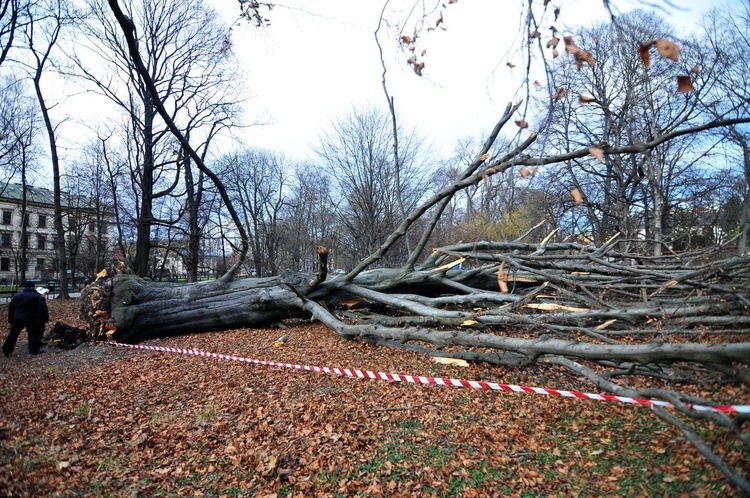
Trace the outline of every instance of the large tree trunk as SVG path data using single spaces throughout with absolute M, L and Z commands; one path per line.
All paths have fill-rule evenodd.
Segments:
M 218 280 L 185 284 L 147 281 L 133 275 L 119 275 L 111 281 L 100 280 L 83 291 L 90 301 L 84 301 L 85 314 L 98 311 L 88 307 L 93 299 L 97 301 L 96 308 L 107 305 L 99 299 L 108 299 L 111 304 L 105 311 L 108 318 L 106 324 L 98 322 L 92 330 L 95 337 L 100 337 L 101 332 L 109 332 L 108 337 L 123 342 L 139 342 L 150 338 L 261 325 L 301 315 L 300 299 L 288 286 L 289 279 L 282 277 L 225 282 Z

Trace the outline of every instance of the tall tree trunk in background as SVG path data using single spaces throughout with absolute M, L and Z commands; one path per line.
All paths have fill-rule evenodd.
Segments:
M 67 276 L 68 265 L 65 238 L 65 229 L 63 219 L 62 198 L 61 194 L 60 177 L 59 157 L 56 145 L 55 132 L 43 96 L 40 85 L 41 73 L 41 65 L 37 71 L 34 81 L 35 90 L 39 103 L 49 141 L 51 159 L 53 175 L 54 217 L 54 225 L 57 241 L 55 248 L 58 261 L 58 265 L 60 284 L 60 292 L 59 297 L 66 300 L 69 296 L 68 291 L 68 280 Z
M 33 22 L 29 27 L 29 45 L 36 60 L 36 66 L 33 78 L 35 92 L 43 119 L 48 138 L 53 176 L 54 216 L 54 227 L 57 240 L 55 250 L 58 262 L 57 268 L 59 273 L 60 287 L 60 298 L 65 299 L 69 297 L 68 290 L 68 264 L 67 255 L 60 180 L 60 170 L 58 150 L 56 144 L 55 129 L 52 123 L 47 105 L 41 89 L 41 80 L 44 68 L 52 48 L 56 42 L 61 28 L 60 4 L 58 4 L 56 23 L 51 33 L 46 50 L 41 54 L 34 49 L 33 40 Z
M 22 186 L 21 222 L 20 253 L 19 267 L 20 267 L 20 283 L 23 284 L 27 278 L 26 274 L 27 268 L 27 243 L 28 233 L 26 221 L 27 211 L 27 192 L 28 188 L 27 179 L 27 152 L 26 147 L 23 147 L 21 152 L 22 156 L 21 176 Z
M 735 129 L 733 127 L 730 132 L 735 136 L 735 140 L 739 143 L 742 149 L 743 157 L 743 167 L 745 182 L 745 190 L 743 198 L 742 208 L 739 220 L 739 227 L 738 252 L 740 255 L 747 254 L 750 249 L 750 156 L 750 146 L 746 138 Z
M 140 180 L 141 184 L 141 205 L 136 222 L 137 226 L 135 258 L 134 264 L 134 273 L 141 277 L 147 276 L 151 244 L 151 230 L 153 219 L 152 206 L 153 202 L 154 174 L 154 164 L 153 135 L 155 111 L 152 98 L 145 88 L 142 90 L 144 109 L 143 137 L 144 141 L 142 173 Z
M 54 219 L 55 235 L 58 239 L 54 249 L 57 256 L 57 268 L 60 279 L 60 298 L 64 299 L 68 298 L 68 261 L 65 240 L 65 225 L 63 221 L 62 193 L 60 186 L 60 161 L 57 149 L 57 141 L 55 137 L 55 128 L 52 123 L 42 89 L 41 83 L 45 68 L 53 48 L 57 42 L 64 20 L 62 2 L 58 1 L 50 4 L 54 9 L 52 13 L 44 12 L 44 16 L 39 19 L 32 18 L 25 30 L 26 39 L 30 51 L 34 58 L 35 65 L 33 69 L 32 78 L 34 89 L 49 143 L 50 157 L 52 164 L 52 177 L 54 201 Z M 37 29 L 47 36 L 42 50 L 38 50 L 35 44 Z M 45 23 L 49 26 L 49 30 L 44 29 Z M 32 16 L 37 17 L 36 11 Z
M 188 283 L 197 282 L 198 278 L 198 267 L 201 232 L 198 221 L 198 207 L 200 204 L 200 194 L 201 190 L 196 191 L 196 187 L 192 171 L 190 167 L 190 160 L 186 154 L 183 161 L 185 178 L 186 194 L 186 212 L 188 220 L 188 232 L 187 253 L 184 261 L 187 275 Z

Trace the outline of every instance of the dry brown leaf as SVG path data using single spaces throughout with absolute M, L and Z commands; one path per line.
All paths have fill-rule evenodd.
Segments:
M 565 88 L 561 87 L 559 87 L 554 97 L 556 101 L 561 99 L 562 98 L 566 95 L 567 91 Z
M 589 51 L 579 50 L 575 55 L 578 69 L 580 69 L 582 65 L 582 62 L 586 62 L 590 67 L 594 67 L 597 63 Z
M 660 55 L 677 63 L 679 56 L 680 52 L 680 48 L 677 44 L 664 39 L 658 39 L 655 43 L 658 51 Z
M 507 67 L 511 68 L 511 69 L 515 67 L 514 63 L 508 62 L 506 64 Z
M 480 158 L 481 161 L 485 161 L 490 157 L 490 153 L 484 153 Z
M 554 49 L 552 53 L 553 57 L 554 58 L 560 57 L 559 56 L 559 50 L 555 49 Z
M 547 43 L 547 48 L 556 48 L 560 41 L 560 38 L 555 36 L 553 36 Z
M 541 82 L 539 80 L 535 80 L 534 84 L 538 87 L 542 87 L 543 86 Z
M 596 98 L 591 96 L 584 95 L 580 95 L 579 97 L 579 101 L 582 103 L 589 103 L 596 102 Z
M 650 48 L 654 42 L 651 42 L 647 44 L 640 45 L 638 49 L 641 60 L 643 64 L 646 68 L 650 68 Z
M 536 176 L 537 172 L 537 167 L 522 167 L 519 171 L 522 178 L 526 178 L 530 176 L 532 177 Z
M 500 281 L 498 282 L 500 291 L 503 294 L 508 294 L 509 292 L 508 286 L 506 282 L 504 281 Z
M 580 49 L 575 43 L 572 36 L 568 35 L 564 37 L 566 51 L 575 57 L 576 61 L 577 68 L 580 70 L 582 66 L 583 62 L 585 62 L 591 67 L 595 66 L 596 62 L 590 52 Z
M 570 191 L 571 195 L 576 204 L 580 206 L 584 203 L 583 202 L 582 196 L 580 192 L 577 188 L 575 188 Z
M 700 66 L 698 65 L 694 65 L 690 72 L 697 75 L 700 74 Z
M 515 124 L 521 128 L 528 128 L 528 122 L 524 120 L 517 120 L 516 119 Z
M 691 92 L 695 90 L 690 76 L 677 76 L 677 86 L 678 92 L 683 93 L 687 93 Z
M 418 62 L 420 63 L 415 63 L 413 66 L 414 71 L 417 75 L 422 76 L 422 71 L 425 65 L 424 62 Z
M 410 36 L 406 35 L 402 35 L 401 38 L 401 42 L 405 44 L 412 44 L 414 40 Z
M 598 148 L 593 147 L 588 149 L 588 152 L 592 155 L 600 162 L 603 160 L 604 152 L 604 150 L 599 148 Z
M 568 35 L 564 37 L 565 47 L 566 51 L 572 55 L 576 55 L 580 50 L 575 43 L 572 37 L 573 36 Z

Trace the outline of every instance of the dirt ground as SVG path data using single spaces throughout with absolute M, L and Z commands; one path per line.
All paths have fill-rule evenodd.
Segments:
M 168 353 L 86 343 L 68 352 L 49 345 L 44 355 L 28 356 L 24 334 L 11 358 L 0 358 L 0 496 L 594 496 L 731 496 L 735 493 L 721 474 L 705 462 L 691 445 L 644 407 L 577 399 L 375 381 Z M 523 370 L 476 365 L 466 368 L 438 364 L 424 356 L 342 339 L 318 324 L 298 322 L 285 329 L 243 329 L 149 341 L 146 345 L 189 348 L 272 361 L 496 382 L 592 392 L 592 385 L 554 368 Z M 52 320 L 82 327 L 76 302 L 49 301 Z M 282 333 L 290 338 L 282 348 L 272 345 Z M 740 462 L 748 456 L 728 454 L 727 459 Z M 5 324 L 5 306 L 0 306 L 0 320 Z M 7 334 L 7 325 L 0 329 L 0 340 Z

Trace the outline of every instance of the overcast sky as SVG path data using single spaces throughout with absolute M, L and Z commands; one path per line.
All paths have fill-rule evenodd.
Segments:
M 308 155 L 322 128 L 354 106 L 373 104 L 382 106 L 386 103 L 381 84 L 381 65 L 374 37 L 383 2 L 371 0 L 286 0 L 270 13 L 271 27 L 257 28 L 246 23 L 235 26 L 232 31 L 233 49 L 245 71 L 249 119 L 265 112 L 273 124 L 248 129 L 243 134 L 247 145 L 283 151 L 293 159 L 302 160 Z M 423 76 L 416 76 L 405 62 L 405 57 L 393 44 L 384 46 L 384 58 L 388 66 L 387 81 L 403 123 L 416 127 L 444 154 L 450 154 L 458 138 L 481 136 L 493 127 L 507 103 L 516 98 L 523 72 L 521 66 L 510 70 L 505 63 L 519 56 L 509 51 L 518 40 L 521 2 L 517 0 L 461 0 L 443 9 L 444 29 L 426 32 L 422 42 L 427 51 Z M 566 30 L 608 18 L 600 0 L 552 1 L 562 7 L 557 29 Z M 674 2 L 690 10 L 683 13 L 672 8 L 668 17 L 679 27 L 689 27 L 717 1 L 692 1 Z M 226 19 L 235 18 L 239 7 L 233 0 L 214 0 L 223 8 Z M 612 0 L 622 12 L 639 5 L 638 0 Z M 413 5 L 412 0 L 391 0 L 394 5 Z M 395 22 L 409 17 L 404 13 L 390 17 Z

